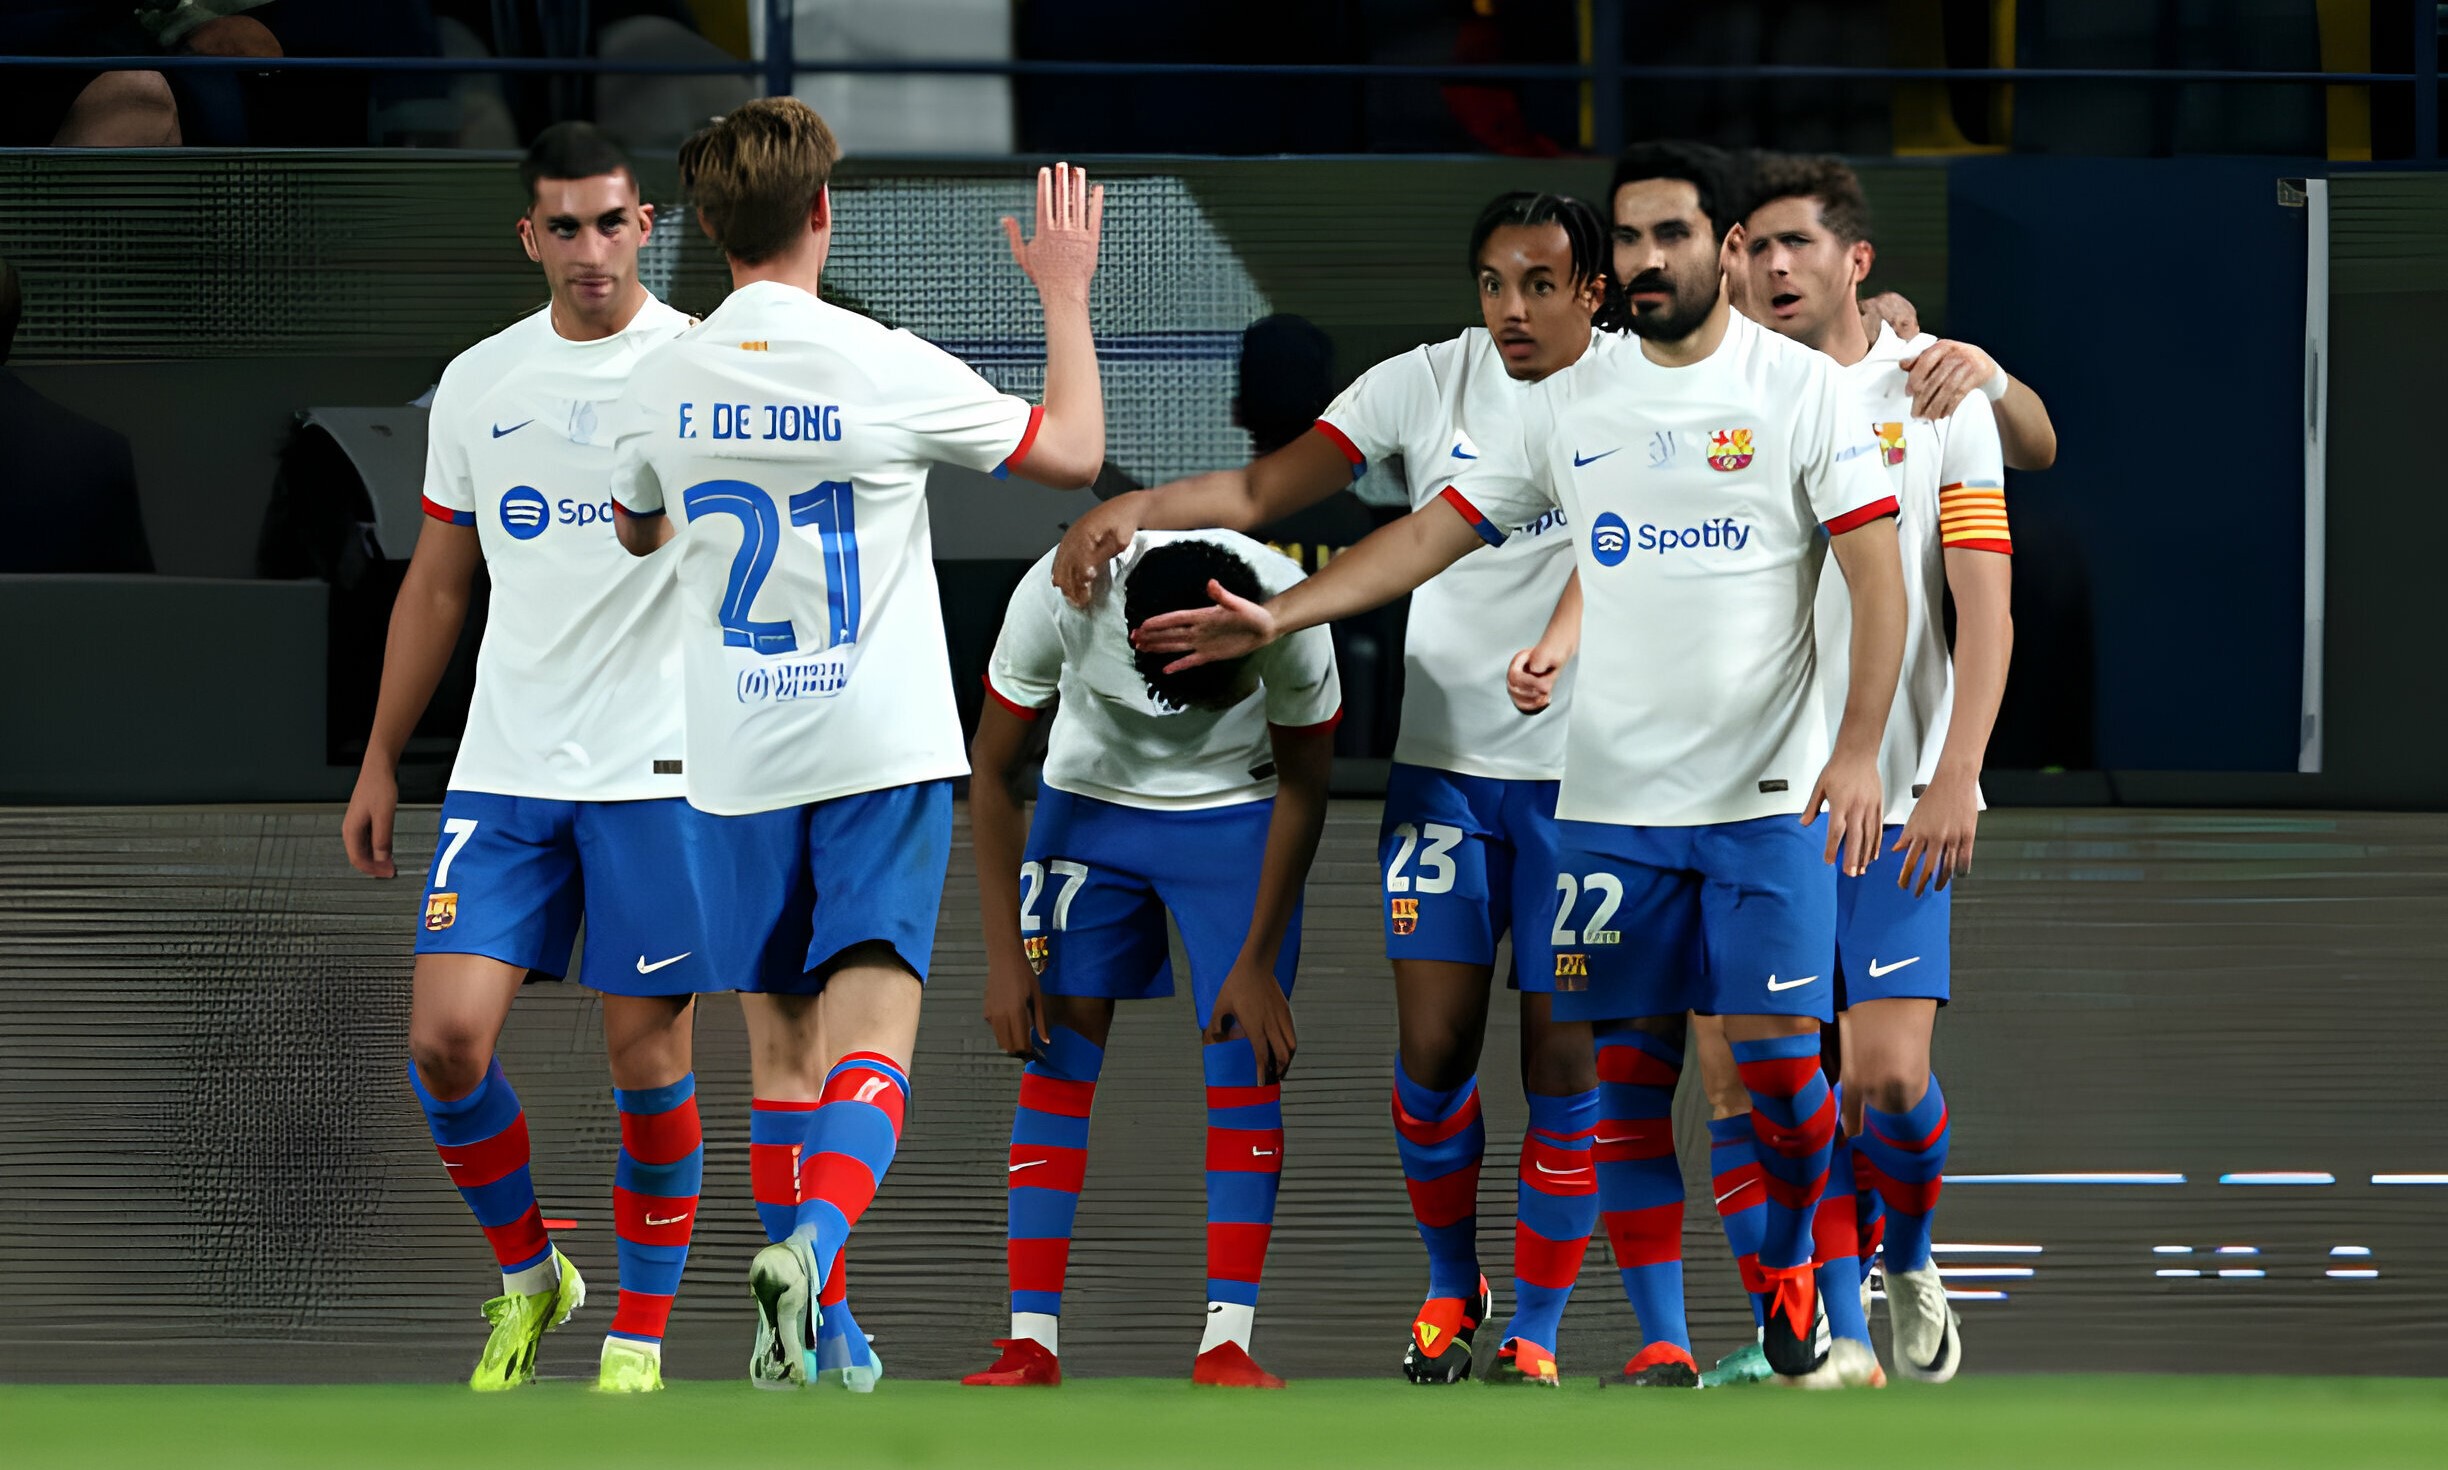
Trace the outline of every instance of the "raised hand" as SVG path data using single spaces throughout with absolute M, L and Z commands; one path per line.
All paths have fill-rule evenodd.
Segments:
M 1090 186 L 1086 172 L 1064 162 L 1039 171 L 1033 236 L 1024 241 L 1017 219 L 1007 216 L 1001 220 L 1015 260 L 1044 298 L 1060 297 L 1084 301 L 1096 266 L 1101 236 L 1104 186 Z

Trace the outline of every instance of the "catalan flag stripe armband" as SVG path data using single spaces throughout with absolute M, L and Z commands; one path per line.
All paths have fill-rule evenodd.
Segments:
M 1940 534 L 1942 547 L 2012 554 L 2012 539 L 2003 488 L 1995 482 L 1971 481 L 1941 486 L 1939 501 Z

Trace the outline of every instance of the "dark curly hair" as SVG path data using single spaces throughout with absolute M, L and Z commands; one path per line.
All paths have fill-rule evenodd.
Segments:
M 1262 601 L 1267 597 L 1254 567 L 1221 543 L 1200 539 L 1186 539 L 1157 546 L 1144 553 L 1126 574 L 1122 586 L 1126 624 L 1133 633 L 1146 621 L 1162 614 L 1214 606 L 1208 587 L 1210 580 L 1248 601 Z M 1151 695 L 1168 710 L 1227 708 L 1241 698 L 1240 679 L 1244 659 L 1220 661 L 1169 674 L 1164 667 L 1179 655 L 1137 652 L 1134 662 Z

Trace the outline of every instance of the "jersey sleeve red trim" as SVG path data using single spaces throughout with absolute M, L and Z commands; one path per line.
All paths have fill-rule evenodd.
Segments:
M 1507 538 L 1506 534 L 1453 486 L 1448 486 L 1440 492 L 1439 498 L 1453 507 L 1488 545 L 1501 546 Z M 1894 500 L 1887 501 L 1890 510 L 1894 509 Z
M 1320 735 L 1330 733 L 1338 727 L 1343 717 L 1344 710 L 1339 706 L 1336 711 L 1324 721 L 1308 725 L 1296 726 L 1283 725 L 1270 722 L 1270 728 L 1292 735 Z
M 642 520 L 661 518 L 667 513 L 661 508 L 650 510 L 635 510 L 621 503 L 615 498 L 613 502 L 615 513 L 634 519 Z
M 1041 429 L 1045 410 L 1041 405 L 1032 405 L 1024 431 L 1016 446 L 993 472 L 995 478 L 1006 478 L 1024 462 Z
M 1860 507 L 1825 523 L 1825 529 L 1831 536 L 1841 535 L 1884 517 L 1893 517 L 1899 515 L 1899 504 L 1895 496 L 1888 496 Z
M 1351 466 L 1355 480 L 1366 473 L 1367 458 L 1344 432 L 1323 418 L 1315 421 L 1314 428 L 1333 443 Z
M 990 676 L 981 676 L 981 683 L 990 698 L 1021 720 L 1032 722 L 1041 717 L 1043 710 L 1023 705 L 1005 695 L 992 684 Z
M 474 512 L 456 510 L 443 505 L 428 497 L 421 497 L 421 508 L 427 516 L 451 524 L 463 526 L 474 526 L 476 519 Z

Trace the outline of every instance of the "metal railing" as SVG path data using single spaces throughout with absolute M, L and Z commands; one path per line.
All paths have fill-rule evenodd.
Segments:
M 1622 148 L 1624 86 L 1633 82 L 1829 81 L 2034 84 L 2119 83 L 2155 85 L 2295 85 L 2407 87 L 2413 100 L 2412 158 L 2427 163 L 2439 159 L 2440 38 L 2448 19 L 2448 4 L 2413 6 L 2414 63 L 2412 71 L 2191 70 L 2102 67 L 1864 67 L 1832 65 L 1460 64 L 1296 63 L 1217 64 L 1190 62 L 1016 59 L 982 60 L 930 59 L 852 60 L 802 58 L 797 54 L 792 0 L 762 0 L 765 22 L 763 59 L 731 62 L 655 62 L 576 57 L 442 57 L 0 56 L 0 72 L 19 67 L 224 73 L 363 72 L 394 74 L 538 74 L 556 76 L 741 76 L 759 78 L 767 95 L 786 95 L 801 75 L 843 75 L 1350 80 L 1416 80 L 1458 84 L 1570 82 L 1589 86 L 1595 150 L 1607 154 Z M 1622 11 L 1615 5 L 1593 6 L 1592 55 L 1623 54 Z

